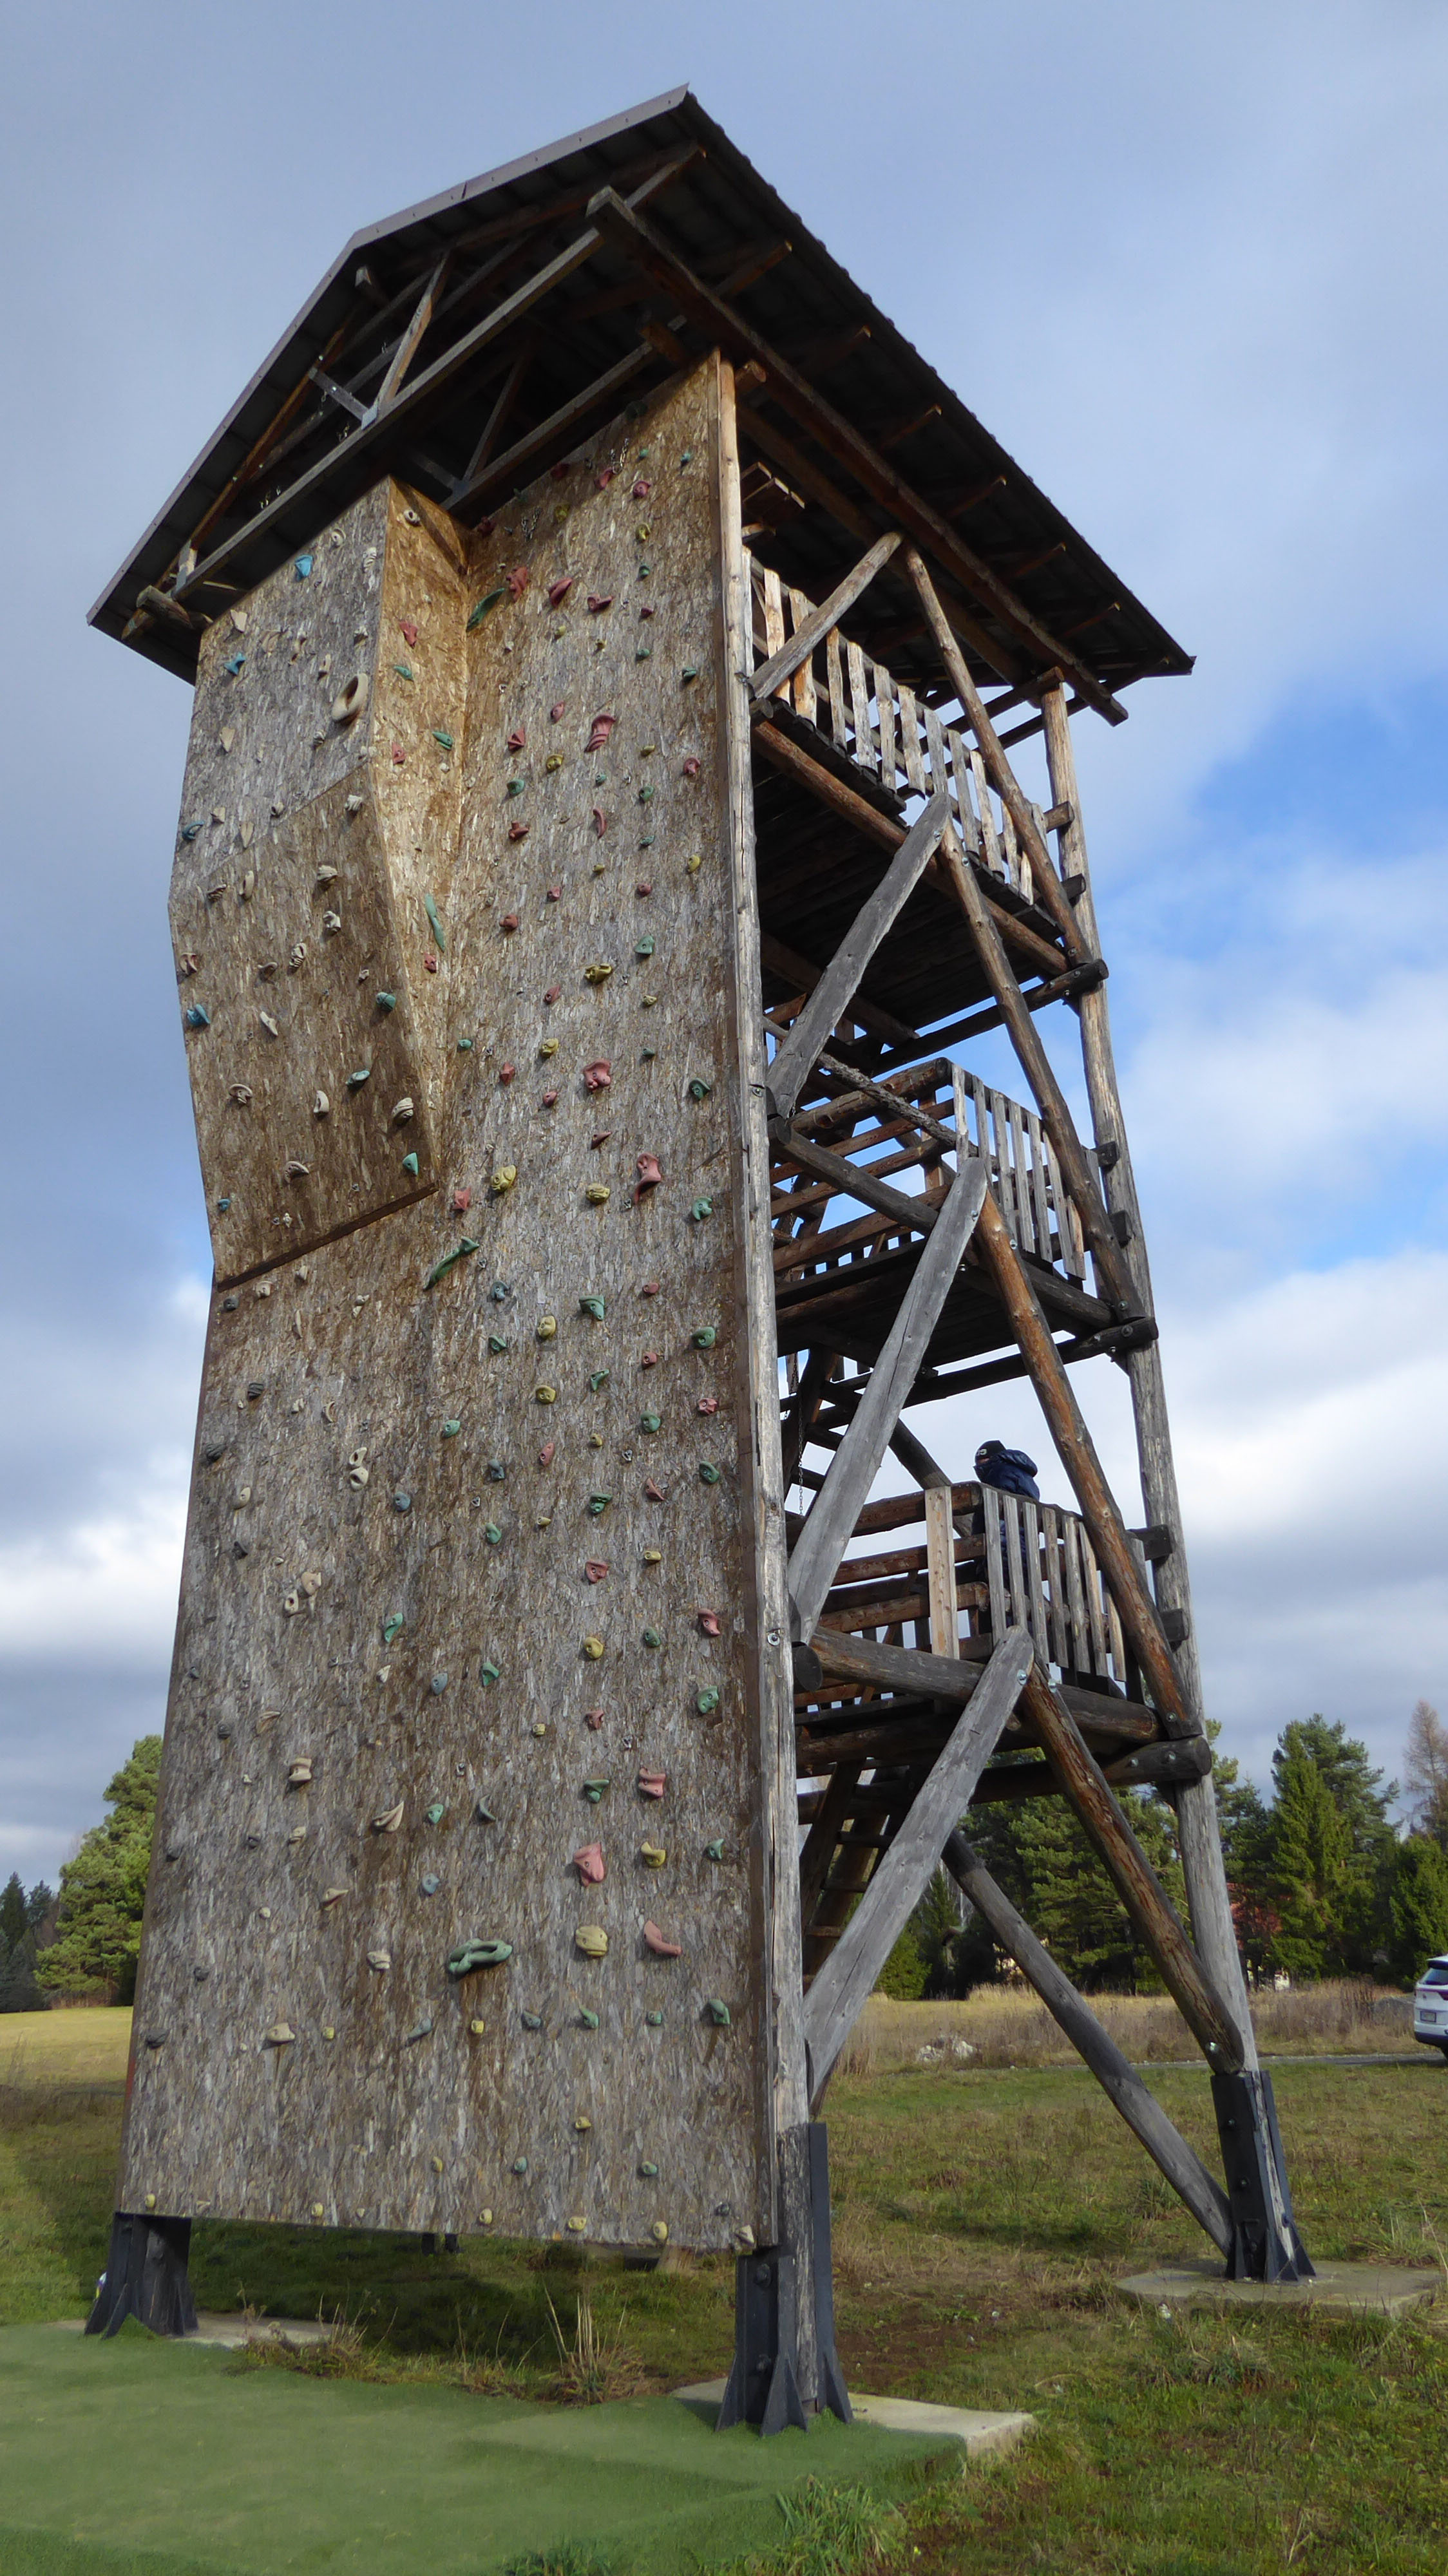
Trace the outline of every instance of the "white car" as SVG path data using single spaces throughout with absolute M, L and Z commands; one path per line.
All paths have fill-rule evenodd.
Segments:
M 1438 2048 L 1448 2061 L 1448 1956 L 1437 1956 L 1428 1962 L 1416 1986 L 1414 2001 L 1413 2035 L 1420 2043 Z

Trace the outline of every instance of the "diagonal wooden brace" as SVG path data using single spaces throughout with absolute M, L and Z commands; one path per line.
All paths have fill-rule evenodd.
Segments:
M 1066 1797 L 1106 1867 L 1131 1918 L 1148 1947 L 1164 1981 L 1215 2072 L 1240 2072 L 1244 2050 L 1231 2013 L 1207 1978 L 1187 1932 L 1155 1874 L 1113 1792 L 1085 1744 L 1071 1714 L 1042 1666 L 1036 1661 L 1021 1693 L 1022 1707 L 1034 1725 Z
M 938 846 L 949 815 L 948 801 L 943 791 L 935 796 L 902 842 L 886 874 L 858 916 L 775 1057 L 766 1080 L 771 1115 L 791 1116 L 805 1083 L 837 1023 L 843 1017 L 882 939 L 887 935 Z
M 907 1401 L 931 1336 L 986 1198 L 986 1170 L 979 1158 L 968 1158 L 953 1180 L 863 1396 L 792 1552 L 787 1577 L 793 1638 L 802 1643 L 810 1638 L 847 1542 L 883 1458 L 900 1411 Z
M 899 1933 L 939 1865 L 943 1843 L 968 1804 L 978 1778 L 1013 1709 L 1035 1658 L 1029 1631 L 1012 1628 L 997 1645 L 981 1681 L 870 1880 L 859 1906 L 812 1983 L 804 2009 L 812 2107 L 817 2104 L 845 2041 Z
M 827 599 L 804 619 L 784 646 L 750 676 L 749 685 L 755 699 L 765 698 L 787 681 L 807 662 L 821 640 L 858 599 L 903 540 L 897 532 L 881 537 Z

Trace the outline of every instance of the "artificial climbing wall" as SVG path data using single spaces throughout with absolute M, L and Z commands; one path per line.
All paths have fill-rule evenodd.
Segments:
M 123 2151 L 120 2205 L 172 2213 L 728 2247 L 772 2237 L 779 2107 L 795 2098 L 791 1905 L 773 1906 L 775 1852 L 794 1862 L 774 1356 L 758 1329 L 770 1310 L 757 970 L 731 599 L 738 593 L 727 375 L 714 361 L 599 438 L 472 534 L 384 486 L 210 631 L 199 683 L 172 914 L 216 1266 Z

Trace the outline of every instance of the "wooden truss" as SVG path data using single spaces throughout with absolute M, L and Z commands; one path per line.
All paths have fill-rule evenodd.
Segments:
M 1210 1750 L 1203 1730 L 1146 1268 L 1114 1078 L 1061 685 L 1044 694 L 1054 805 L 1047 816 L 1023 795 L 918 551 L 893 534 L 877 542 L 820 609 L 754 569 L 756 760 L 870 842 L 882 871 L 826 963 L 765 937 L 767 1008 L 776 1324 L 791 1383 L 781 1402 L 785 1473 L 807 1502 L 789 1521 L 788 1591 L 795 1662 L 807 2051 L 814 2108 L 891 1947 L 942 1858 L 1233 2270 L 1273 2278 L 1304 2276 L 1267 2081 L 1258 2068 L 1216 1836 Z M 1212 2069 L 1229 2183 L 1225 2193 L 1178 2134 L 957 1828 L 970 1804 L 1044 1796 L 1067 1799 Z M 1015 1048 L 1031 1105 L 988 1087 L 923 1039 L 870 1000 L 881 950 L 908 930 L 910 898 L 927 884 L 963 917 L 993 1009 Z M 950 1480 L 903 1418 L 908 1408 L 1018 1373 L 1029 1377 L 1079 1508 L 1074 1512 Z M 953 729 L 842 634 L 839 621 L 895 559 L 908 570 L 962 718 Z M 1072 1360 L 1106 1350 L 1132 1371 L 1151 1523 L 1127 1529 L 1069 1381 Z M 1034 1006 L 1065 990 L 1082 1016 L 1096 1136 L 1089 1156 L 1041 1040 Z M 1174 1805 L 1195 1935 L 1181 1921 L 1136 1839 L 1117 1790 L 1148 1785 Z M 888 1450 L 916 1481 L 914 1495 L 869 1500 Z M 891 788 L 892 812 L 861 773 Z

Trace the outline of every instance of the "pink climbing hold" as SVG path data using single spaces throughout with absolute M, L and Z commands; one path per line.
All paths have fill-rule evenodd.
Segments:
M 635 1205 L 645 1192 L 661 1184 L 664 1177 L 656 1156 L 646 1152 L 638 1154 L 636 1167 L 638 1175 L 633 1195 Z
M 643 898 L 652 895 L 652 884 L 648 881 L 641 881 L 636 884 L 636 896 Z
M 698 756 L 691 755 L 684 760 L 682 767 L 682 774 L 686 777 L 691 779 L 699 775 L 701 767 L 701 762 Z
M 402 745 L 394 742 L 391 748 L 391 759 L 394 765 L 403 765 L 407 756 Z
M 583 1081 L 586 1089 L 590 1094 L 611 1088 L 611 1060 L 601 1059 L 593 1062 L 583 1068 Z
M 591 1136 L 590 1143 L 591 1149 L 595 1150 L 610 1141 L 611 1131 L 597 1131 Z
M 511 1062 L 505 1062 L 499 1069 L 498 1079 L 501 1084 L 506 1085 L 511 1083 L 515 1077 L 517 1067 Z
M 561 900 L 563 889 L 561 883 L 550 886 L 547 890 L 546 897 L 547 902 L 556 902 Z
M 585 1723 L 591 1731 L 601 1731 L 605 1721 L 605 1712 L 600 1709 L 585 1711 Z
M 644 477 L 638 477 L 631 488 L 631 497 L 636 500 L 648 499 L 653 487 L 651 481 Z
M 500 927 L 506 934 L 516 931 L 519 926 L 520 917 L 518 913 L 512 912 L 501 917 Z
M 640 1363 L 641 1368 L 651 1368 L 659 1363 L 660 1353 L 655 1350 L 649 1350 L 642 1355 Z
M 538 1454 L 538 1464 L 541 1469 L 545 1469 L 550 1466 L 556 1453 L 557 1445 L 556 1441 L 548 1441 L 540 1450 Z
M 509 824 L 508 835 L 510 842 L 519 842 L 528 836 L 530 827 L 527 823 L 515 820 Z
M 608 1561 L 590 1560 L 585 1563 L 584 1569 L 586 1580 L 591 1584 L 598 1584 L 605 1579 L 609 1571 Z
M 588 1885 L 602 1884 L 606 1875 L 606 1867 L 601 1845 L 595 1841 L 577 1851 L 573 1856 L 571 1865 L 577 1870 L 581 1884 Z
M 450 1203 L 451 1213 L 464 1214 L 471 1205 L 472 1191 L 470 1186 L 461 1186 L 453 1190 Z
M 612 606 L 612 595 L 601 595 L 589 593 L 587 601 L 589 613 L 598 614 L 603 612 Z
M 667 1774 L 663 1772 L 652 1772 L 640 1769 L 637 1776 L 637 1787 L 640 1795 L 656 1800 L 662 1799 L 665 1794 L 667 1785 Z
M 702 1609 L 697 1616 L 700 1631 L 705 1637 L 718 1638 L 721 1634 L 719 1613 Z
M 642 1490 L 644 1498 L 651 1501 L 663 1503 L 666 1499 L 666 1495 L 653 1479 L 649 1478 L 645 1482 Z
M 399 622 L 400 630 L 408 647 L 415 647 L 418 639 L 419 628 L 416 619 L 404 617 Z
M 650 1298 L 659 1294 L 661 1284 L 657 1281 L 642 1283 L 639 1294 Z
M 506 749 L 511 752 L 521 752 L 526 746 L 526 727 L 520 724 L 507 737 Z
M 430 950 L 425 952 L 423 962 L 426 971 L 435 975 L 439 969 L 439 960 L 437 954 Z
M 589 751 L 607 748 L 609 737 L 618 721 L 617 715 L 607 712 L 600 712 L 593 717 L 591 730 L 585 748 Z
M 547 1090 L 541 1097 L 540 1106 L 547 1109 L 556 1106 L 559 1095 L 556 1090 Z
M 606 489 L 609 484 L 615 477 L 616 469 L 609 467 L 605 467 L 596 475 L 595 482 L 596 488 L 601 491 Z
M 596 836 L 601 838 L 605 835 L 607 827 L 606 817 L 602 809 L 596 806 L 592 810 L 592 815 Z
M 549 721 L 555 723 L 559 721 L 566 710 L 566 701 L 560 701 L 549 707 Z
M 560 985 L 556 984 L 546 989 L 543 997 L 545 1005 L 551 1006 L 558 1000 L 562 989 Z
M 506 585 L 514 602 L 519 601 L 529 585 L 530 571 L 526 565 L 520 565 L 505 576 Z
M 657 1957 L 673 1959 L 682 1956 L 681 1945 L 668 1940 L 660 1928 L 651 1921 L 646 1921 L 642 1931 L 647 1948 Z
M 718 1398 L 709 1394 L 699 1399 L 696 1409 L 699 1414 L 706 1416 L 712 1416 L 718 1412 Z
M 568 574 L 557 579 L 549 585 L 547 596 L 551 606 L 556 607 L 560 606 L 573 585 L 574 577 Z
M 640 606 L 639 615 L 641 621 L 651 620 L 655 614 L 655 607 L 651 602 Z

